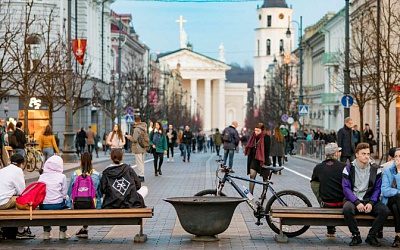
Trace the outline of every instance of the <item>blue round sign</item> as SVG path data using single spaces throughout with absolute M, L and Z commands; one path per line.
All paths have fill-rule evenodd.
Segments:
M 354 103 L 354 98 L 352 96 L 348 95 L 344 95 L 341 100 L 341 104 L 346 108 L 350 108 Z

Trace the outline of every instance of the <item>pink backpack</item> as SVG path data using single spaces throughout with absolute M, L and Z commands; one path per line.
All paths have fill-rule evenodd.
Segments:
M 93 181 L 90 175 L 79 175 L 76 179 L 73 185 L 72 189 L 71 198 L 73 202 L 73 205 L 74 209 L 90 209 L 95 208 L 94 201 L 94 199 L 96 195 L 96 191 L 94 186 Z

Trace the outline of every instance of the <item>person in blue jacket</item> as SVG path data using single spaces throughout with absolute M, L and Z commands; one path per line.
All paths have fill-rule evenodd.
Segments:
M 400 244 L 400 173 L 399 175 L 400 169 L 400 148 L 396 148 L 394 156 L 394 161 L 391 166 L 386 168 L 383 173 L 381 190 L 382 194 L 382 203 L 386 204 L 390 210 L 391 210 L 395 220 L 395 229 L 396 235 L 391 247 L 398 247 Z
M 92 156 L 89 152 L 85 152 L 81 154 L 81 166 L 79 169 L 75 170 L 71 176 L 70 182 L 68 190 L 68 197 L 67 205 L 72 208 L 72 202 L 71 197 L 73 185 L 77 177 L 83 173 L 85 173 L 91 177 L 95 188 L 96 190 L 96 209 L 101 209 L 102 205 L 101 201 L 102 195 L 100 191 L 100 184 L 101 174 L 94 169 L 92 165 Z M 75 234 L 79 238 L 88 238 L 88 227 L 89 226 L 85 225 Z
M 381 168 L 375 164 L 372 163 L 370 159 L 370 147 L 368 143 L 359 143 L 356 148 L 356 158 L 351 164 L 347 164 L 343 170 L 342 185 L 343 191 L 345 198 L 345 202 L 343 206 L 343 211 L 344 219 L 352 235 L 352 239 L 349 245 L 354 246 L 361 244 L 362 241 L 355 216 L 356 214 L 361 213 L 370 214 L 375 217 L 365 242 L 372 246 L 379 247 L 381 245 L 377 239 L 377 235 L 382 227 L 390 211 L 387 206 L 386 206 L 379 201 L 381 191 L 382 177 Z

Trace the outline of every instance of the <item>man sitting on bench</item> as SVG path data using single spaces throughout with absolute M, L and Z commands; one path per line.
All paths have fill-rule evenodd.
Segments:
M 328 208 L 342 208 L 344 201 L 343 203 L 344 198 L 342 186 L 342 174 L 345 164 L 339 161 L 341 152 L 341 148 L 335 143 L 328 143 L 325 147 L 325 152 L 326 158 L 323 162 L 319 164 L 314 168 L 311 180 L 311 187 L 321 207 Z M 327 237 L 335 237 L 335 226 L 327 226 Z
M 361 244 L 362 241 L 355 216 L 358 213 L 366 213 L 376 217 L 365 241 L 370 245 L 377 247 L 381 246 L 377 239 L 377 234 L 382 227 L 390 211 L 385 205 L 379 202 L 382 180 L 381 169 L 377 168 L 375 164 L 371 164 L 370 157 L 370 151 L 369 144 L 365 143 L 359 143 L 356 148 L 356 158 L 350 165 L 346 165 L 343 171 L 343 177 L 342 182 L 343 190 L 346 202 L 343 207 L 343 212 L 345 221 L 352 235 L 352 239 L 349 245 L 354 246 Z

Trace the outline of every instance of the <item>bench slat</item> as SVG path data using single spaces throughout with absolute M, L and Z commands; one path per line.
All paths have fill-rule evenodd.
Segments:
M 83 215 L 88 214 L 98 214 L 99 216 L 109 214 L 124 214 L 147 213 L 153 213 L 153 208 L 130 208 L 128 209 L 98 209 L 76 210 L 72 209 L 56 210 L 33 210 L 33 214 L 35 215 L 58 214 L 60 215 L 65 214 L 71 215 L 72 214 L 79 214 Z M 15 215 L 25 214 L 29 214 L 29 210 L 16 210 L 13 209 L 9 210 L 0 210 L 0 216 Z
M 342 209 L 340 208 L 328 208 L 308 207 L 298 207 L 300 208 L 286 207 L 287 208 L 281 207 L 283 208 L 272 208 L 272 211 L 280 213 L 290 213 L 294 214 L 298 213 L 305 214 L 312 214 L 316 213 L 323 214 L 342 214 Z

